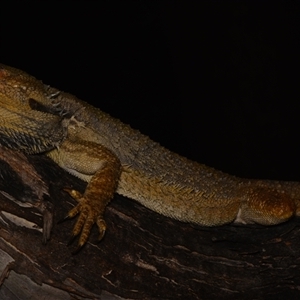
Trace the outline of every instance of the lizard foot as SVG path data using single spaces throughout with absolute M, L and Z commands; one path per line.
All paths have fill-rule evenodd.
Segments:
M 96 223 L 98 227 L 99 231 L 99 242 L 103 237 L 106 230 L 106 223 L 103 217 L 103 213 L 99 205 L 97 210 L 91 201 L 79 192 L 75 190 L 71 189 L 63 189 L 69 193 L 71 197 L 75 199 L 79 204 L 72 209 L 71 209 L 65 219 L 72 218 L 79 214 L 79 217 L 73 229 L 73 237 L 71 241 L 80 234 L 78 245 L 76 252 L 87 242 L 92 226 Z

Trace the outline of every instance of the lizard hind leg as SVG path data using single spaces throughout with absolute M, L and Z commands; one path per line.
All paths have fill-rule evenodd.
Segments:
M 296 206 L 294 202 L 290 196 L 286 193 L 282 191 L 278 191 L 275 189 L 264 187 L 252 187 L 250 186 L 244 194 L 242 198 L 241 205 L 239 212 L 235 221 L 236 223 L 251 224 L 255 223 L 263 225 L 273 225 L 278 224 L 284 222 L 288 220 L 295 215 L 296 211 Z

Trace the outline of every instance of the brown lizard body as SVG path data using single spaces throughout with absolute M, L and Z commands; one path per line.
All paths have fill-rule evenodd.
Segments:
M 104 234 L 106 227 L 103 215 L 106 206 L 116 192 L 136 200 L 145 206 L 161 214 L 183 221 L 208 226 L 215 226 L 232 222 L 255 223 L 266 225 L 278 224 L 287 220 L 294 215 L 299 215 L 299 203 L 300 187 L 299 183 L 247 180 L 238 178 L 184 158 L 166 149 L 146 136 L 88 104 L 67 93 L 61 92 L 44 84 L 26 73 L 0 64 L 0 115 L 3 122 L 0 126 L 0 143 L 8 147 L 30 153 L 44 152 L 62 167 L 71 173 L 88 182 L 84 195 L 74 190 L 66 190 L 80 203 L 69 212 L 69 217 L 80 214 L 74 229 L 74 236 L 82 232 L 79 243 L 82 246 L 86 241 L 93 223 L 97 223 L 100 231 L 100 239 Z

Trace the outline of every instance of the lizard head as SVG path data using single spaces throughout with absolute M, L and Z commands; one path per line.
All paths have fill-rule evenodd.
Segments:
M 28 106 L 33 110 L 66 117 L 69 118 L 82 108 L 81 101 L 74 96 L 70 94 L 62 92 L 48 85 L 46 85 L 41 81 L 21 70 L 2 64 L 0 64 L 0 105 L 6 105 L 1 102 L 8 104 L 13 102 L 1 99 L 1 94 L 5 97 L 11 97 L 12 100 L 20 106 Z
M 22 71 L 15 68 L 0 64 L 0 94 L 11 95 L 12 97 L 17 96 L 15 100 L 21 102 L 18 104 L 22 104 L 22 100 L 26 102 L 26 99 L 31 99 L 29 98 L 38 99 L 44 97 L 45 91 L 45 85 L 34 77 Z
M 32 107 L 31 102 L 43 103 L 50 101 L 47 97 L 47 86 L 43 85 L 42 82 L 22 71 L 0 64 L 0 115 L 1 119 L 0 130 L 0 144 L 13 149 L 21 150 L 28 153 L 34 153 L 47 151 L 59 145 L 66 136 L 66 130 L 62 123 L 63 118 L 50 112 L 38 110 Z

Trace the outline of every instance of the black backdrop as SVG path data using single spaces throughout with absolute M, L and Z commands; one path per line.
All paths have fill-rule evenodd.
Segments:
M 299 104 L 299 1 L 96 1 L 3 1 L 0 7 L 0 62 L 25 70 L 48 84 L 74 94 L 138 129 L 172 150 L 200 162 L 239 176 L 285 180 L 300 180 Z

